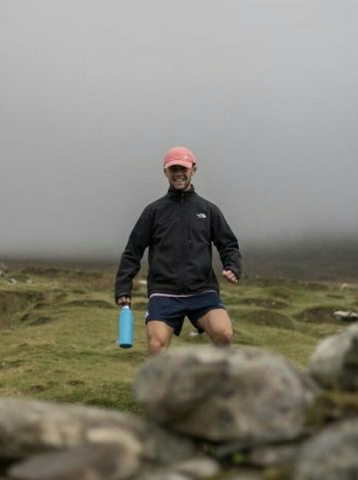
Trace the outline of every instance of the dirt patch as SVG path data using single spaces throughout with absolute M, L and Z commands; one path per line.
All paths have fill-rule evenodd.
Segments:
M 36 310 L 45 308 L 49 306 L 49 303 L 45 301 L 39 301 L 41 302 L 36 302 L 34 306 L 33 305 L 33 309 L 35 309 Z
M 257 306 L 258 307 L 269 309 L 281 309 L 285 308 L 289 306 L 288 304 L 279 300 L 272 299 L 266 298 L 245 298 L 241 300 L 240 299 L 240 304 Z
M 275 297 L 284 300 L 288 300 L 292 298 L 292 293 L 289 289 L 285 288 L 273 287 L 268 290 L 268 292 L 271 296 L 275 298 Z
M 244 313 L 242 312 L 240 313 L 240 317 L 256 325 L 259 325 L 271 327 L 291 330 L 295 330 L 295 325 L 293 320 L 289 317 L 281 313 L 275 312 L 271 310 L 259 309 Z
M 54 318 L 50 316 L 46 315 L 41 315 L 37 314 L 34 310 L 29 312 L 25 313 L 20 319 L 21 324 L 25 324 L 29 326 L 39 326 L 47 324 L 55 320 L 54 319 Z
M 27 275 L 39 275 L 49 277 L 56 277 L 61 276 L 76 277 L 80 278 L 85 277 L 90 277 L 88 276 L 99 278 L 103 276 L 103 273 L 95 271 L 91 271 L 75 270 L 50 267 L 38 267 L 35 266 L 31 267 L 27 267 L 21 270 L 21 273 Z
M 315 291 L 328 290 L 329 288 L 326 284 L 322 283 L 310 282 L 299 282 L 298 285 L 307 289 L 311 291 Z
M 30 280 L 30 277 L 27 275 L 23 273 L 17 273 L 19 274 L 14 274 L 10 277 L 13 278 L 18 282 L 26 282 Z
M 33 385 L 28 388 L 29 393 L 34 394 L 43 392 L 47 390 L 47 389 L 48 388 L 43 385 Z
M 62 307 L 73 307 L 94 308 L 100 308 L 111 309 L 115 309 L 116 307 L 115 305 L 109 302 L 102 300 L 98 300 L 85 299 L 81 300 L 75 300 L 61 304 Z
M 15 315 L 26 309 L 37 302 L 42 301 L 45 297 L 43 293 L 39 292 L 14 292 L 0 291 L 0 329 L 7 328 L 12 328 L 14 325 L 14 319 Z
M 272 287 L 273 285 L 283 287 L 293 287 L 297 286 L 298 282 L 287 279 L 282 279 L 276 278 L 274 279 L 270 278 L 258 277 L 254 278 L 255 277 L 247 279 L 247 284 L 248 284 L 261 287 Z
M 47 316 L 37 316 L 39 317 L 35 317 L 29 322 L 30 326 L 39 326 L 47 324 L 55 320 L 54 319 L 54 318 Z
M 71 386 L 74 386 L 85 385 L 85 382 L 80 380 L 71 380 L 67 381 L 67 384 Z
M 336 310 L 345 310 L 350 309 L 346 306 L 337 305 L 333 306 L 318 306 L 309 308 L 302 311 L 293 316 L 298 320 L 303 321 L 309 323 L 322 323 L 337 324 L 337 320 L 335 318 L 333 314 Z
M 43 300 L 35 303 L 32 308 L 34 310 L 39 310 L 48 308 L 52 308 L 54 305 L 59 303 L 65 299 L 69 296 L 65 293 L 61 293 L 57 294 L 49 293 L 51 294 L 47 295 L 46 300 Z

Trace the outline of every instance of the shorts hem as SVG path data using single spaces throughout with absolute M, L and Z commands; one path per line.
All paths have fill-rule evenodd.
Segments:
M 146 318 L 148 319 L 145 319 L 145 324 L 146 324 L 151 321 L 158 321 L 163 323 L 170 327 L 173 331 L 173 333 L 177 336 L 179 336 L 181 331 L 181 329 L 178 333 L 173 326 L 168 323 L 168 321 L 161 319 L 156 318 L 150 319 Z
M 221 309 L 226 311 L 228 310 L 224 307 L 226 306 L 210 306 L 212 307 L 208 307 L 201 315 L 198 319 L 192 321 L 189 317 L 189 319 L 193 326 L 197 329 L 199 333 L 203 333 L 205 332 L 201 327 L 197 326 L 197 322 L 204 316 L 209 312 L 213 310 L 216 310 Z

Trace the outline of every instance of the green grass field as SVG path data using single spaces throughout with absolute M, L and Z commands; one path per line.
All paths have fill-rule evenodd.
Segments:
M 10 271 L 8 277 L 0 278 L 0 396 L 26 396 L 31 398 L 88 404 L 141 413 L 132 396 L 132 382 L 137 370 L 146 359 L 146 343 L 144 321 L 146 302 L 146 287 L 136 282 L 133 301 L 135 324 L 134 349 L 120 350 L 116 344 L 118 308 L 114 305 L 112 294 L 115 268 L 82 269 L 67 267 L 37 266 Z M 320 339 L 346 328 L 346 324 L 340 323 L 333 317 L 333 312 L 338 309 L 358 311 L 358 288 L 353 283 L 341 289 L 341 283 L 312 283 L 289 280 L 269 280 L 261 278 L 244 279 L 239 286 L 222 283 L 222 296 L 233 321 L 235 332 L 235 346 L 254 345 L 285 355 L 298 365 L 304 367 Z M 210 343 L 205 335 L 193 337 L 188 334 L 193 330 L 187 321 L 181 337 L 173 339 L 172 346 Z M 8 283 L 9 277 L 16 278 L 17 284 Z

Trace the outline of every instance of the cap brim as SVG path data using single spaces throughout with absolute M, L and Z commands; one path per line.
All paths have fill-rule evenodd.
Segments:
M 168 162 L 164 165 L 164 167 L 165 169 L 170 167 L 176 165 L 182 166 L 187 168 L 191 168 L 196 164 L 189 161 L 181 160 L 172 160 Z

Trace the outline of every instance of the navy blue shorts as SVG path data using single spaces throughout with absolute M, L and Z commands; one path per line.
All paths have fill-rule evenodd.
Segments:
M 201 334 L 203 331 L 197 324 L 198 320 L 211 310 L 216 309 L 226 309 L 217 292 L 207 292 L 187 297 L 158 296 L 154 295 L 149 300 L 146 315 L 146 323 L 152 320 L 157 320 L 162 321 L 174 329 L 174 334 L 178 336 L 180 335 L 185 317 L 186 315 L 192 324 Z

